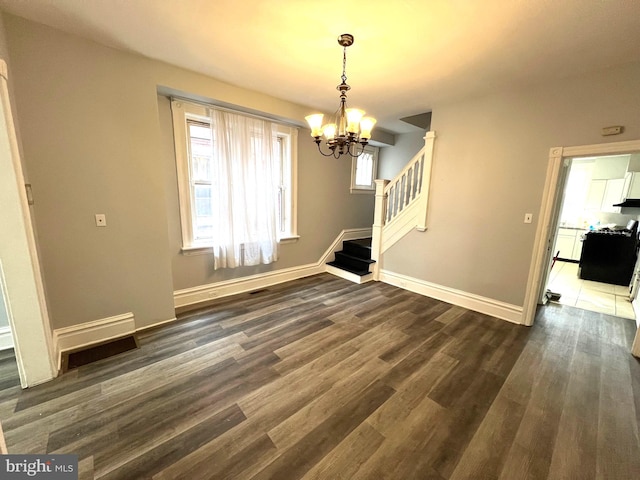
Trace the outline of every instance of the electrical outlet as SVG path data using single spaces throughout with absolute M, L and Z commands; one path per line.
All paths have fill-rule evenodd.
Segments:
M 95 214 L 95 220 L 96 226 L 101 227 L 105 227 L 107 226 L 106 219 L 106 215 L 104 214 Z
M 533 215 L 532 213 L 526 213 L 524 218 L 524 222 L 525 224 L 529 224 L 532 223 Z

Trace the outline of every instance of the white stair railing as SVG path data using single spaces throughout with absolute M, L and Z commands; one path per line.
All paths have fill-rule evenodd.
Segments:
M 378 280 L 380 255 L 412 229 L 423 231 L 427 230 L 427 218 L 428 200 L 435 136 L 435 132 L 429 131 L 424 138 L 425 146 L 412 158 L 401 172 L 392 180 L 376 180 L 376 192 L 374 221 L 372 235 L 372 259 L 377 261 L 373 277 Z
M 386 215 L 385 224 L 388 224 L 396 218 L 403 210 L 420 197 L 424 168 L 425 146 L 418 153 L 407 165 L 401 173 L 385 187 L 384 194 L 386 199 L 385 204 Z

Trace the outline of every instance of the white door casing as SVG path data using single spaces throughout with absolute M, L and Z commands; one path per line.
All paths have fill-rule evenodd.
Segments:
M 45 382 L 55 377 L 56 371 L 52 346 L 52 334 L 49 320 L 34 233 L 24 184 L 25 184 L 11 109 L 7 80 L 7 67 L 5 61 L 0 58 L 0 161 L 0 223 L 3 227 L 0 231 L 0 283 L 6 304 L 9 323 L 14 339 L 14 346 L 22 388 Z

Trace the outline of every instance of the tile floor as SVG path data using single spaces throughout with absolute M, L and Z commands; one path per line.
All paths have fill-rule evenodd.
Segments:
M 581 309 L 603 313 L 625 318 L 635 319 L 635 314 L 629 298 L 629 287 L 585 280 L 581 280 L 578 276 L 578 264 L 569 262 L 557 261 L 552 269 L 549 283 L 547 288 L 554 292 L 560 293 L 561 297 L 556 303 L 573 306 Z

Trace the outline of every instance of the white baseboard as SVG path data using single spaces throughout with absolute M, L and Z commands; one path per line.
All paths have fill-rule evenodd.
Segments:
M 178 319 L 174 317 L 169 319 L 164 320 L 142 327 L 136 328 L 136 332 L 141 332 L 150 329 L 174 322 Z
M 366 237 L 371 235 L 371 228 L 344 229 L 316 263 L 315 263 L 248 276 L 174 291 L 174 304 L 176 308 L 195 304 L 215 299 L 256 290 L 305 277 L 322 273 L 327 271 L 326 262 L 333 260 L 335 252 L 341 249 L 342 241 Z
M 142 327 L 138 328 L 135 327 L 135 319 L 133 313 L 129 312 L 124 314 L 105 318 L 68 327 L 57 329 L 53 331 L 54 344 L 58 361 L 58 371 L 61 366 L 62 353 L 87 347 L 130 335 L 137 332 L 142 331 L 176 321 L 175 317 Z
M 289 281 L 324 272 L 324 265 L 311 264 L 302 266 L 278 270 L 262 274 L 253 275 L 225 281 L 179 290 L 174 292 L 174 304 L 176 308 L 228 296 L 264 288 Z
M 368 282 L 373 280 L 373 272 L 363 276 L 358 275 L 336 267 L 327 264 L 326 269 L 327 273 L 331 274 L 350 281 L 354 283 L 360 284 Z
M 9 326 L 0 328 L 0 350 L 4 350 L 12 348 L 14 347 L 12 332 Z
M 53 334 L 54 342 L 59 359 L 62 352 L 78 349 L 135 333 L 136 332 L 134 314 L 130 312 L 124 314 L 105 318 L 93 321 L 53 330 Z
M 426 296 L 478 312 L 505 320 L 517 324 L 522 324 L 523 307 L 514 305 L 444 286 L 435 284 L 422 280 L 385 270 L 381 270 L 380 275 L 380 281 Z

